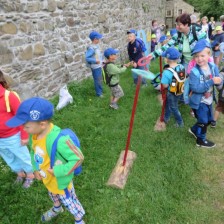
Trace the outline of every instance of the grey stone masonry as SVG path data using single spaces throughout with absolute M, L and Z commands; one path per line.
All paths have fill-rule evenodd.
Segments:
M 23 98 L 36 95 L 48 98 L 52 96 L 66 83 L 74 81 L 79 81 L 91 75 L 90 71 L 85 64 L 84 55 L 87 47 L 90 43 L 88 36 L 93 29 L 105 35 L 101 43 L 102 50 L 108 47 L 113 47 L 121 50 L 120 60 L 124 61 L 127 57 L 127 53 L 126 49 L 127 43 L 126 31 L 131 28 L 148 31 L 150 28 L 152 19 L 158 19 L 158 21 L 164 22 L 165 8 L 165 0 L 78 0 L 0 0 L 0 68 L 4 73 L 9 75 L 18 84 L 16 89 Z

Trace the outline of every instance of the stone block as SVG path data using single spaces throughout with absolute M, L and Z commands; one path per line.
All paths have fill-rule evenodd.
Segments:
M 71 41 L 74 42 L 78 42 L 79 41 L 79 37 L 78 34 L 77 35 L 76 33 L 71 36 Z
M 10 22 L 9 22 L 7 23 L 6 23 L 0 26 L 0 32 L 4 33 L 5 34 L 16 34 L 17 32 L 17 27 L 14 23 Z
M 32 45 L 27 46 L 24 50 L 23 48 L 22 52 L 19 54 L 19 59 L 22 60 L 29 60 L 33 58 L 33 52 Z
M 103 23 L 107 20 L 107 16 L 104 14 L 99 14 L 98 17 L 98 21 L 99 23 Z
M 73 62 L 73 56 L 71 52 L 66 52 L 65 55 L 65 62 L 70 64 L 71 63 Z
M 74 18 L 70 17 L 71 18 L 68 18 L 66 23 L 67 23 L 68 26 L 73 27 L 75 26 L 75 23 Z
M 14 58 L 13 52 L 8 48 L 2 44 L 0 44 L 0 56 L 1 60 L 0 61 L 0 65 L 2 65 L 12 63 L 12 62 Z
M 48 11 L 52 12 L 56 10 L 57 6 L 57 3 L 53 0 L 48 0 Z
M 53 61 L 50 65 L 51 69 L 54 71 L 58 70 L 61 66 L 59 61 L 57 60 L 55 61 Z
M 65 6 L 65 1 L 59 1 L 57 2 L 57 6 L 59 9 L 63 9 Z
M 34 51 L 33 52 L 35 56 L 38 56 L 45 55 L 45 50 L 43 44 L 39 42 L 40 43 L 36 43 L 34 46 Z
M 29 33 L 30 29 L 31 29 L 31 25 L 30 24 L 25 22 L 21 22 L 19 26 L 20 31 L 25 33 Z

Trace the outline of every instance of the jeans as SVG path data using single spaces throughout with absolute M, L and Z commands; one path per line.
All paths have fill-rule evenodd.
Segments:
M 101 67 L 96 69 L 91 69 L 92 71 L 92 75 L 94 80 L 94 84 L 95 90 L 97 96 L 101 96 L 103 91 L 102 84 L 102 69 Z
M 138 75 L 132 72 L 132 76 L 134 80 L 134 84 L 137 84 L 138 80 Z M 136 69 L 138 69 L 145 70 L 144 66 L 137 66 Z M 142 78 L 142 84 L 147 84 L 146 79 L 144 78 Z
M 27 147 L 26 146 L 22 146 L 21 143 L 20 133 L 18 133 L 10 137 L 4 138 L 0 138 L 0 155 L 12 170 L 17 173 L 20 172 L 24 171 L 27 173 L 32 173 L 33 169 L 31 163 L 31 159 L 30 154 Z
M 167 94 L 165 111 L 164 120 L 167 123 L 169 120 L 172 112 L 176 121 L 178 125 L 179 126 L 183 126 L 183 120 L 180 112 L 178 108 L 178 101 L 181 99 L 182 95 L 175 96 L 177 95 L 170 93 L 168 90 Z
M 196 119 L 197 117 L 197 123 L 195 123 L 193 127 L 191 129 L 195 134 L 198 138 L 202 139 L 203 141 L 207 139 L 206 138 L 207 127 L 210 122 L 213 121 L 213 114 L 212 103 L 211 105 L 207 105 L 203 103 L 200 103 L 199 107 L 197 110 L 193 109 L 193 110 L 195 114 Z

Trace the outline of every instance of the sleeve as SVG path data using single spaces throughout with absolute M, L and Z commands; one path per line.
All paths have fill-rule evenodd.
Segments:
M 171 38 L 172 39 L 168 41 L 167 44 L 164 45 L 160 48 L 149 54 L 153 56 L 153 58 L 156 58 L 162 55 L 162 53 L 168 49 L 169 47 L 174 46 L 178 44 L 178 34 L 176 34 Z
M 161 84 L 168 85 L 171 83 L 170 77 L 171 77 L 170 73 L 172 73 L 168 70 L 164 70 L 162 74 Z
M 96 60 L 93 56 L 95 53 L 94 49 L 90 47 L 89 47 L 86 52 L 85 54 L 85 58 L 88 63 L 92 64 L 96 64 Z
M 124 67 L 120 67 L 117 65 L 113 64 L 109 64 L 108 66 L 107 64 L 107 69 L 108 73 L 112 75 L 124 73 L 123 72 L 128 68 Z
M 198 40 L 202 39 L 206 39 L 207 37 L 207 33 L 205 32 L 201 29 L 197 31 L 196 30 L 196 34 L 198 38 Z
M 208 80 L 204 82 L 200 82 L 200 76 L 196 75 L 193 70 L 192 70 L 189 76 L 189 81 L 190 89 L 195 93 L 204 93 L 208 91 L 210 87 L 214 85 L 214 83 L 212 79 Z
M 9 98 L 9 102 L 11 110 L 12 115 L 15 116 L 20 104 L 20 100 L 18 96 L 15 93 L 11 92 L 10 91 Z M 23 126 L 18 127 L 20 128 L 21 134 L 21 139 L 23 140 L 28 139 L 28 135 L 27 132 L 24 131 Z
M 72 173 L 77 167 L 81 165 L 84 159 L 84 157 L 80 149 L 76 146 L 73 143 L 69 136 L 64 136 L 59 139 L 58 144 L 57 152 L 56 157 L 59 153 L 61 156 L 66 162 L 62 164 L 54 165 L 53 170 L 54 170 L 54 174 L 56 177 L 60 177 L 68 175 Z

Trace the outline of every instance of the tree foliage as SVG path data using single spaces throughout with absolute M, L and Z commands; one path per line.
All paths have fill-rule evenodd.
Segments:
M 219 17 L 224 14 L 224 0 L 202 0 L 198 1 L 192 0 L 186 0 L 184 1 L 190 4 L 195 7 L 196 10 L 201 13 L 201 16 L 208 16 L 209 18 L 213 16 L 216 20 L 219 20 Z

